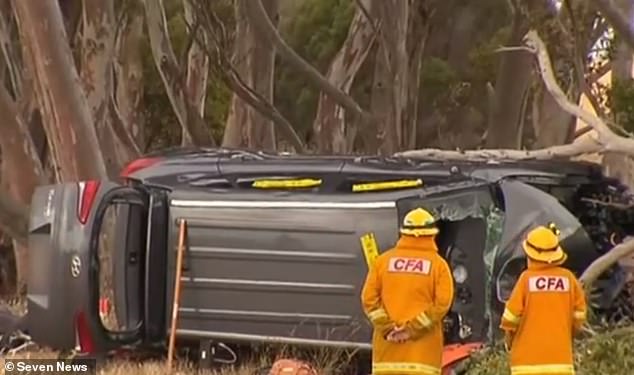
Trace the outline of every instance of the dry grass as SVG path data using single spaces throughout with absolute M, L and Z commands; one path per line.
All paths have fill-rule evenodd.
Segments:
M 337 375 L 350 373 L 350 365 L 355 353 L 342 350 L 321 349 L 310 353 L 301 353 L 286 347 L 274 348 L 276 347 L 267 346 L 251 355 L 253 359 L 242 361 L 245 363 L 235 366 L 225 365 L 214 370 L 206 369 L 197 369 L 193 363 L 183 360 L 174 362 L 174 369 L 170 371 L 166 369 L 166 359 L 145 360 L 141 361 L 115 359 L 106 361 L 98 371 L 98 375 L 123 375 L 127 374 L 138 375 L 168 375 L 195 375 L 256 375 L 266 373 L 266 369 L 271 366 L 276 358 L 301 358 L 312 364 L 319 369 L 321 375 Z M 47 350 L 30 350 L 6 357 L 13 359 L 55 359 L 59 357 L 59 352 Z M 3 366 L 0 366 L 0 375 L 5 375 Z
M 117 360 L 113 360 L 105 363 L 98 371 L 98 375 L 191 375 L 198 374 L 202 375 L 207 374 L 212 375 L 255 375 L 260 367 L 254 364 L 248 364 L 234 368 L 229 367 L 214 371 L 210 370 L 199 370 L 190 364 L 176 363 L 171 371 L 167 370 L 165 361 L 159 360 L 145 361 L 141 362 Z M 6 357 L 13 359 L 54 359 L 58 358 L 58 353 L 51 351 L 29 351 Z M 4 366 L 0 366 L 0 375 L 5 375 Z

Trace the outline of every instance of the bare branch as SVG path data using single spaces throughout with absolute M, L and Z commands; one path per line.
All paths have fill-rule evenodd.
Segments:
M 261 0 L 246 1 L 247 13 L 253 26 L 260 33 L 275 47 L 278 52 L 280 57 L 300 71 L 319 89 L 329 95 L 340 105 L 352 114 L 363 120 L 368 120 L 372 119 L 372 115 L 363 109 L 353 98 L 334 86 L 316 69 L 302 58 L 291 48 L 286 44 L 273 24 L 266 13 Z
M 578 156 L 589 153 L 599 152 L 603 151 L 601 145 L 590 139 L 586 140 L 585 139 L 577 143 L 555 146 L 537 150 L 496 149 L 469 150 L 457 151 L 437 149 L 431 149 L 413 150 L 396 153 L 395 156 L 400 157 L 416 159 L 437 160 L 462 160 L 489 161 L 493 163 L 497 161 L 510 160 L 547 160 L 567 158 Z
M 162 0 L 144 0 L 146 20 L 152 53 L 157 68 L 164 83 L 169 98 L 185 136 L 185 144 L 191 143 L 202 146 L 216 145 L 214 140 L 204 123 L 204 121 L 189 100 L 185 92 L 185 75 L 179 65 L 171 44 L 167 27 L 167 22 Z
M 275 124 L 283 137 L 287 140 L 298 153 L 304 151 L 304 144 L 292 125 L 277 109 L 273 104 L 269 102 L 261 95 L 250 87 L 241 77 L 228 55 L 228 35 L 222 21 L 206 6 L 207 2 L 203 0 L 196 2 L 189 0 L 196 10 L 196 21 L 202 28 L 208 37 L 202 39 L 199 33 L 195 33 L 196 43 L 203 47 L 211 62 L 211 67 L 216 75 L 222 78 L 229 88 L 242 100 Z M 193 26 L 186 24 L 189 32 L 193 32 Z
M 586 268 L 580 278 L 580 282 L 587 288 L 591 287 L 596 280 L 607 270 L 621 259 L 634 253 L 634 237 L 628 237 L 625 241 L 614 247 L 597 259 Z
M 502 46 L 493 51 L 496 53 L 509 52 L 513 52 L 522 51 L 527 52 L 534 53 L 535 51 L 528 47 L 524 46 L 516 46 L 506 47 Z
M 549 56 L 544 43 L 536 31 L 530 30 L 524 38 L 526 44 L 536 55 L 539 66 L 539 71 L 546 88 L 561 108 L 568 113 L 584 121 L 597 133 L 597 139 L 585 139 L 575 143 L 528 151 L 512 150 L 484 150 L 462 151 L 428 150 L 414 150 L 397 153 L 396 156 L 429 159 L 480 159 L 484 160 L 507 159 L 517 160 L 538 159 L 544 160 L 563 157 L 568 158 L 589 153 L 602 153 L 607 152 L 634 155 L 634 139 L 622 137 L 614 133 L 604 121 L 570 101 L 556 81 Z

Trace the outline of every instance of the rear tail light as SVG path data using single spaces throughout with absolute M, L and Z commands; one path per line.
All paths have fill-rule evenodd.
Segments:
M 85 182 L 78 182 L 79 192 L 79 199 L 77 207 L 77 211 L 78 219 L 81 224 L 86 224 L 88 218 L 92 207 L 95 201 L 96 196 L 99 189 L 100 183 L 99 181 L 89 181 Z
M 86 315 L 84 311 L 80 311 L 76 314 L 75 319 L 76 339 L 78 348 L 81 353 L 85 353 L 90 354 L 95 352 L 95 347 L 93 339 L 91 335 Z
M 120 178 L 126 178 L 131 174 L 148 167 L 160 161 L 162 158 L 152 157 L 142 158 L 135 160 L 131 162 L 125 167 L 123 169 L 120 174 Z

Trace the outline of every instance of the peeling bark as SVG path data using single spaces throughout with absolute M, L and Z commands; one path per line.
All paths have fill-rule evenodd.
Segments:
M 141 46 L 143 39 L 143 13 L 138 11 L 130 11 L 125 14 L 120 28 L 115 39 L 115 53 L 116 57 L 113 66 L 115 82 L 114 109 L 126 133 L 130 135 L 133 143 L 132 148 L 141 151 L 145 143 L 144 124 L 144 112 L 142 107 L 143 89 L 143 63 L 141 53 Z
M 114 26 L 114 3 L 109 0 L 84 0 L 82 19 L 81 53 L 80 62 L 80 76 L 88 104 L 92 114 L 96 132 L 104 157 L 108 174 L 111 179 L 115 180 L 128 157 L 122 155 L 123 146 L 118 145 L 119 141 L 113 132 L 112 116 L 116 114 L 110 112 L 110 102 L 113 90 L 113 74 L 112 65 L 115 39 Z
M 250 38 L 249 37 L 250 29 L 248 21 L 245 16 L 245 10 L 241 1 L 234 1 L 234 11 L 236 23 L 235 38 L 233 50 L 232 63 L 235 68 L 236 74 L 240 76 L 248 86 L 250 80 L 248 76 L 249 69 L 248 57 L 251 52 Z M 243 135 L 248 119 L 248 108 L 237 94 L 232 95 L 224 132 L 222 144 L 223 147 L 240 147 L 243 142 Z
M 275 49 L 264 44 L 256 32 L 248 22 L 246 10 L 248 0 L 238 0 L 235 4 L 236 24 L 236 39 L 234 49 L 234 55 L 232 59 L 237 71 L 248 86 L 263 97 L 268 103 L 273 103 L 273 85 L 275 58 Z M 276 149 L 275 134 L 272 121 L 264 117 L 257 111 L 246 104 L 238 95 L 234 94 L 232 98 L 230 112 L 226 124 L 223 146 L 230 147 L 245 147 L 270 151 Z M 277 20 L 277 0 L 263 0 L 263 6 L 269 19 Z
M 184 134 L 182 145 L 212 146 L 216 144 L 203 120 L 189 100 L 185 88 L 185 75 L 179 66 L 170 41 L 164 9 L 162 0 L 144 0 L 147 28 L 153 57 L 174 111 Z
M 204 50 L 204 46 L 201 46 L 197 40 L 193 40 L 187 54 L 187 64 L 185 89 L 188 100 L 201 118 L 204 118 L 205 104 L 209 67 L 209 58 Z M 183 0 L 184 14 L 185 20 L 188 25 L 194 25 L 195 22 L 194 9 L 188 0 Z M 203 43 L 206 43 L 205 39 L 206 35 L 202 35 Z
M 107 178 L 105 165 L 93 124 L 93 120 L 86 99 L 83 94 L 79 77 L 75 67 L 59 7 L 56 3 L 47 1 L 26 1 L 14 0 L 13 4 L 20 21 L 20 26 L 25 37 L 24 43 L 29 47 L 29 64 L 34 74 L 39 106 L 43 115 L 48 141 L 56 162 L 60 169 L 61 181 L 68 181 Z
M 370 20 L 364 14 L 358 6 L 355 15 L 351 22 L 346 39 L 330 65 L 326 77 L 330 83 L 345 93 L 349 95 L 351 87 L 360 68 L 366 59 L 375 39 L 375 32 Z M 320 92 L 316 116 L 313 126 L 314 133 L 317 139 L 317 147 L 319 152 L 326 153 L 348 153 L 347 145 L 352 143 L 346 141 L 346 131 L 345 110 L 330 95 Z M 359 0 L 362 7 L 372 13 L 372 0 Z

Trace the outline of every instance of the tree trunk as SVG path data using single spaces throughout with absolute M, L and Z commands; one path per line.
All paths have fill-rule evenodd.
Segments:
M 186 85 L 185 89 L 188 100 L 192 104 L 193 108 L 201 118 L 204 118 L 205 106 L 209 68 L 209 58 L 207 54 L 204 50 L 204 44 L 202 47 L 195 38 L 192 42 L 187 55 Z M 187 25 L 194 25 L 195 11 L 189 0 L 183 0 L 184 14 Z M 201 38 L 206 38 L 206 35 L 202 34 Z
M 24 42 L 29 49 L 31 71 L 35 73 L 35 83 L 39 105 L 43 115 L 48 141 L 56 162 L 60 169 L 61 181 L 70 181 L 90 179 L 106 179 L 107 175 L 105 165 L 93 124 L 93 120 L 75 67 L 59 7 L 56 2 L 44 1 L 30 1 L 14 0 L 13 4 L 16 9 L 25 38 Z
M 500 60 L 495 85 L 495 94 L 492 120 L 488 125 L 486 147 L 491 148 L 507 148 L 516 149 L 520 148 L 522 131 L 521 127 L 524 106 L 532 74 L 532 67 L 533 57 L 528 51 L 519 50 L 501 52 Z M 507 47 L 521 45 L 524 36 L 528 30 L 528 26 L 523 14 L 518 9 L 513 18 L 510 36 L 506 43 Z
M 178 63 L 170 41 L 165 13 L 162 0 L 144 0 L 147 28 L 153 57 L 174 111 L 185 136 L 181 143 L 184 145 L 213 146 L 215 143 L 207 127 L 186 94 L 185 89 L 186 77 Z
M 15 207 L 28 207 L 35 187 L 46 182 L 42 167 L 27 127 L 24 123 L 16 105 L 3 85 L 0 89 L 0 113 L 5 114 L 5 118 L 0 124 L 0 149 L 2 153 L 2 171 L 1 180 L 6 183 L 8 195 L 15 200 Z M 15 255 L 18 294 L 25 290 L 26 282 L 26 277 L 28 270 L 28 255 L 26 243 L 26 225 L 28 218 L 26 210 L 14 210 L 10 209 L 8 214 L 0 214 L 0 220 L 4 219 L 8 220 L 1 223 L 0 228 L 4 231 L 9 228 L 8 233 L 14 233 L 14 242 L 13 247 Z M 16 218 L 16 214 L 22 217 Z M 7 207 L 0 207 L 1 210 Z M 7 195 L 6 200 L 10 199 Z
M 141 54 L 141 47 L 143 39 L 143 29 L 144 23 L 143 13 L 137 10 L 131 10 L 125 14 L 122 27 L 119 31 L 115 43 L 116 58 L 114 62 L 115 88 L 115 110 L 125 130 L 131 137 L 133 142 L 142 152 L 145 148 L 144 118 L 142 105 L 143 91 L 143 62 Z
M 82 19 L 81 54 L 80 63 L 80 75 L 87 101 L 93 117 L 96 131 L 104 157 L 108 174 L 112 180 L 116 180 L 119 172 L 128 157 L 121 155 L 123 146 L 119 145 L 119 141 L 113 131 L 112 119 L 115 114 L 110 112 L 110 103 L 113 93 L 113 71 L 112 67 L 115 39 L 114 18 L 114 3 L 110 0 L 84 0 Z
M 390 155 L 398 151 L 403 144 L 403 133 L 408 103 L 409 83 L 409 72 L 407 46 L 407 34 L 409 22 L 410 6 L 409 1 L 393 0 L 382 0 L 377 3 L 378 17 L 381 22 L 380 35 L 379 39 L 380 43 L 377 53 L 371 104 L 374 113 L 378 118 L 377 144 L 378 153 L 384 155 Z
M 419 97 L 422 90 L 421 71 L 424 51 L 429 33 L 430 26 L 425 5 L 425 1 L 419 0 L 412 0 L 411 5 L 408 26 L 406 46 L 408 58 L 408 78 L 407 105 L 403 122 L 404 126 L 403 133 L 404 138 L 401 146 L 410 149 L 416 148 L 417 134 L 419 119 Z
M 326 76 L 331 83 L 345 93 L 350 94 L 351 87 L 374 42 L 375 35 L 373 26 L 362 10 L 357 7 L 356 13 L 350 25 L 346 40 L 331 63 Z M 313 126 L 318 151 L 324 153 L 347 153 L 347 144 L 353 143 L 346 140 L 346 114 L 344 108 L 324 92 L 320 92 L 316 116 Z M 360 0 L 360 4 L 371 13 L 374 2 L 370 0 Z
M 243 81 L 256 92 L 263 96 L 269 103 L 273 103 L 273 85 L 275 54 L 275 48 L 264 43 L 256 31 L 248 21 L 246 11 L 248 4 L 244 3 L 251 0 L 239 0 L 235 2 L 236 22 L 236 36 L 233 61 Z M 232 98 L 230 110 L 226 125 L 223 146 L 228 147 L 245 147 L 263 150 L 276 150 L 275 134 L 272 121 L 267 119 L 234 94 Z M 261 0 L 267 15 L 276 25 L 278 4 L 278 0 Z
M 562 110 L 550 93 L 540 84 L 538 91 L 533 98 L 532 120 L 535 137 L 535 143 L 533 148 L 541 148 L 564 144 L 568 141 L 570 130 L 576 122 L 576 118 L 568 113 Z M 572 91 L 571 97 L 576 98 L 580 97 L 577 83 L 573 83 L 573 87 L 568 90 Z
M 616 49 L 612 62 L 611 86 L 614 87 L 618 85 L 629 84 L 633 83 L 632 76 L 634 52 L 625 40 L 621 40 Z M 607 175 L 618 178 L 625 184 L 634 189 L 634 160 L 631 156 L 613 153 L 605 153 L 603 157 L 603 166 Z M 625 0 L 620 0 L 616 2 L 627 16 L 630 20 L 634 15 L 634 5 L 631 1 Z M 618 113 L 613 113 L 614 117 L 618 117 Z

